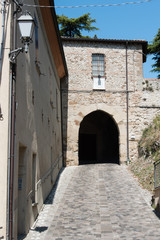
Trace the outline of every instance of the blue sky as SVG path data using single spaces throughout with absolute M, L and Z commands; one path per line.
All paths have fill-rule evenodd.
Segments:
M 83 35 L 88 35 L 92 37 L 96 34 L 98 38 L 121 39 L 143 39 L 148 41 L 148 42 L 152 41 L 160 27 L 160 0 L 154 0 L 145 3 L 137 4 L 131 4 L 119 6 L 105 7 L 96 7 L 64 8 L 56 8 L 56 13 L 60 15 L 62 14 L 67 16 L 70 18 L 76 18 L 86 13 L 90 13 L 91 18 L 96 19 L 96 23 L 92 25 L 99 28 L 99 31 L 89 32 L 83 32 Z M 68 6 L 91 5 L 116 4 L 123 3 L 144 1 L 142 0 L 55 0 L 55 6 Z M 151 56 L 147 57 L 147 61 L 144 65 L 144 78 L 156 78 L 157 74 L 149 72 L 153 68 L 150 66 L 154 63 Z

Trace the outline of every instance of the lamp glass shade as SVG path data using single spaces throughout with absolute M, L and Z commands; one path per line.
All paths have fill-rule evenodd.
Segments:
M 20 31 L 22 39 L 23 38 L 31 38 L 32 36 L 32 34 L 33 30 L 32 32 L 33 24 L 34 20 L 33 19 L 28 13 L 27 15 L 23 15 L 19 18 L 18 18 L 17 22 L 18 21 Z

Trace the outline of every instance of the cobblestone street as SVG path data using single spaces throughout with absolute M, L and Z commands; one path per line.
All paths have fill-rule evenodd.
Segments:
M 140 188 L 135 180 L 128 171 L 126 166 L 121 166 L 113 164 L 98 164 L 96 165 L 86 165 L 74 167 L 66 167 L 61 173 L 56 187 L 52 191 L 43 208 L 37 220 L 25 239 L 26 240 L 99 240 L 97 239 L 106 240 L 160 240 L 160 221 L 154 213 L 149 204 L 150 198 L 150 194 Z

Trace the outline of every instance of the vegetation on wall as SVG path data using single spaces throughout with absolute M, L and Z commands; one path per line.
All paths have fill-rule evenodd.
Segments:
M 130 168 L 131 170 L 138 179 L 141 185 L 146 189 L 150 191 L 154 190 L 154 168 L 153 164 L 154 162 L 159 160 L 160 158 L 160 115 L 158 115 L 153 121 L 150 125 L 150 126 L 145 129 L 144 130 L 141 138 L 138 144 L 138 149 L 139 157 L 136 161 L 132 162 L 131 161 Z
M 152 158 L 154 162 L 160 159 L 160 115 L 158 115 L 153 121 L 148 128 L 144 129 L 142 136 L 142 137 L 139 142 L 138 146 L 139 156 L 141 157 L 148 158 Z
M 60 29 L 60 34 L 61 36 L 72 37 L 80 38 L 83 37 L 81 32 L 84 30 L 89 32 L 90 31 L 94 31 L 99 29 L 90 25 L 93 25 L 91 24 L 96 22 L 96 20 L 91 18 L 90 15 L 90 13 L 88 13 L 76 18 L 68 18 L 67 16 L 61 15 L 57 15 L 57 19 Z
M 148 80 L 146 80 L 142 82 L 143 86 L 143 91 L 148 91 L 153 92 L 153 88 L 151 83 L 150 85 Z

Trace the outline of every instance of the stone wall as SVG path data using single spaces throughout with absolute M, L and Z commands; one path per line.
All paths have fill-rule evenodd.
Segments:
M 62 86 L 63 106 L 64 138 L 64 154 L 67 165 L 79 165 L 79 133 L 80 125 L 86 115 L 92 112 L 99 110 L 106 112 L 116 122 L 119 133 L 119 138 L 120 164 L 128 160 L 133 160 L 137 157 L 137 144 L 144 128 L 149 125 L 155 115 L 159 113 L 160 106 L 158 106 L 159 96 L 159 80 L 143 80 L 143 61 L 142 44 L 137 42 L 128 44 L 127 51 L 125 42 L 109 43 L 80 41 L 64 40 L 63 43 L 69 74 L 68 82 L 64 82 Z M 105 91 L 93 90 L 92 65 L 92 53 L 101 53 L 105 55 Z M 129 159 L 127 159 L 128 157 L 127 151 L 129 151 Z M 128 117 L 128 125 L 127 122 L 127 115 Z

